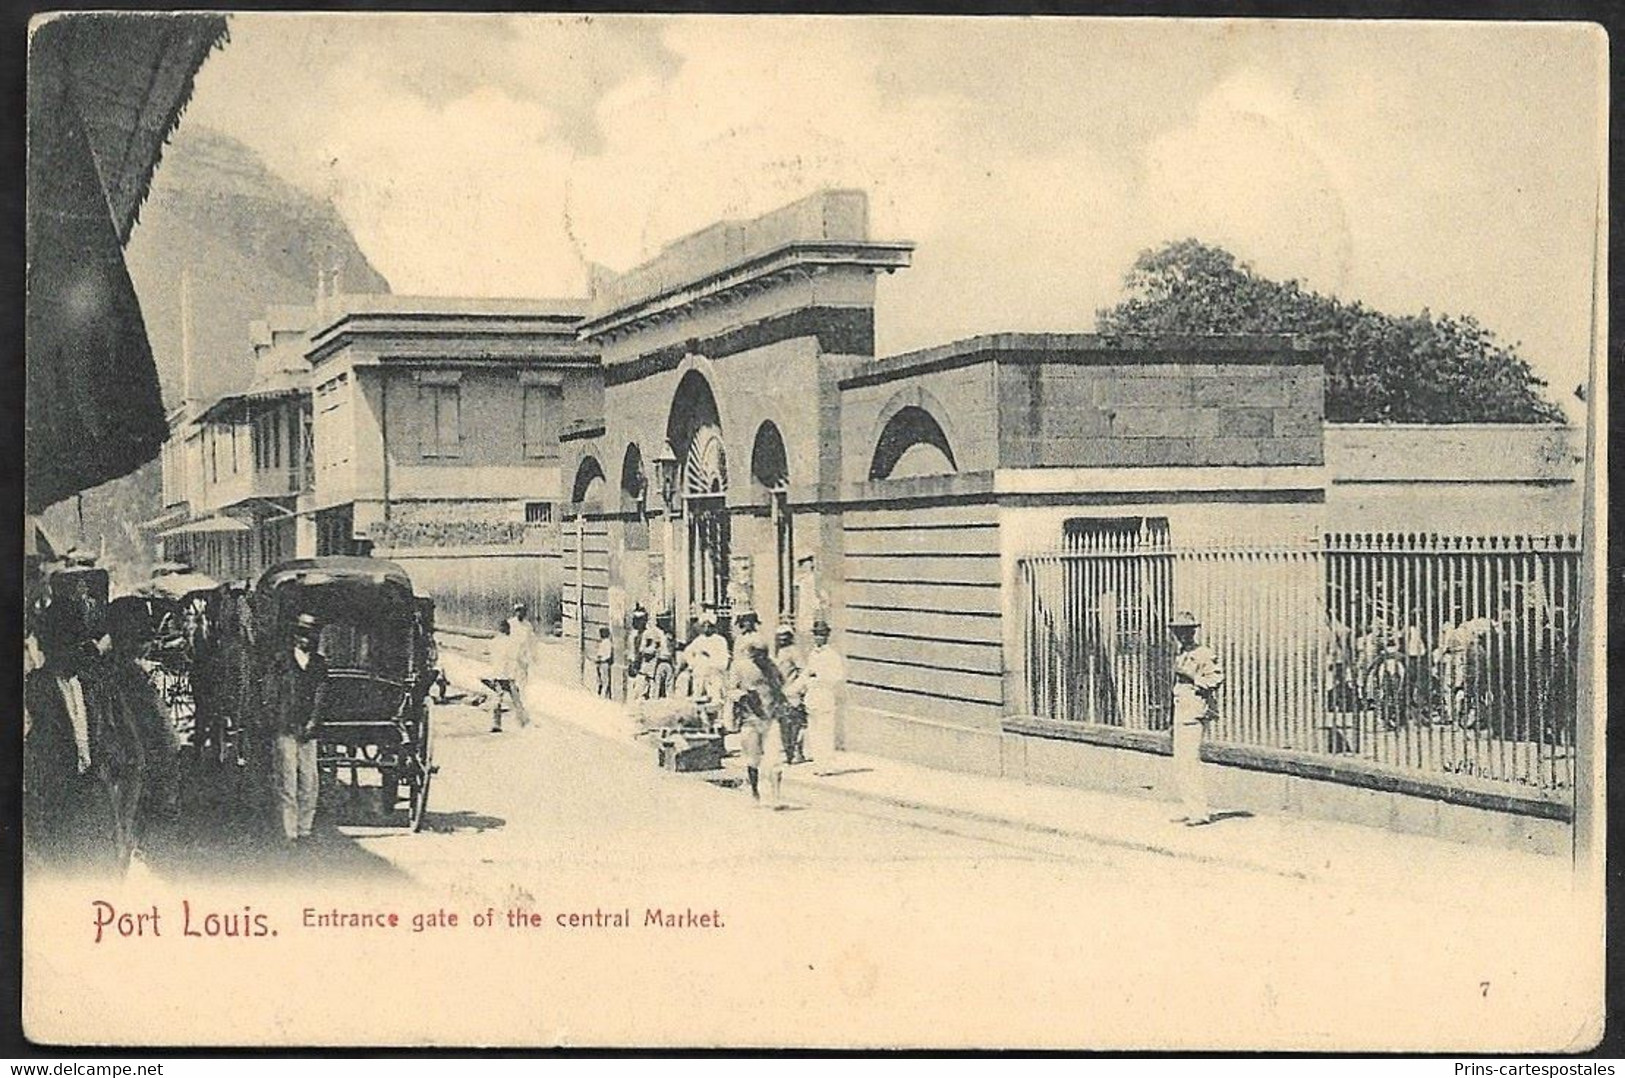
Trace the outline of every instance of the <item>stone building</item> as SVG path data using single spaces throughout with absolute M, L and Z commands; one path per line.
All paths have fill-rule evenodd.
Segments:
M 275 311 L 251 328 L 257 365 L 250 387 L 205 405 L 189 402 L 173 414 L 165 458 L 165 516 L 156 522 L 166 554 L 220 579 L 250 579 L 285 558 L 369 552 L 399 560 L 422 591 L 435 595 L 449 624 L 488 625 L 516 598 L 529 599 L 542 619 L 557 623 L 559 550 L 555 508 L 560 498 L 559 435 L 568 400 L 597 393 L 597 358 L 575 339 L 582 309 L 567 302 L 344 295 L 303 312 Z
M 1571 640 L 1573 543 L 1485 547 L 1459 538 L 1407 547 L 1405 536 L 1332 542 L 1335 533 L 1388 529 L 1449 533 L 1469 505 L 1481 510 L 1465 534 L 1575 531 L 1578 488 L 1571 430 L 1328 427 L 1321 357 L 1280 338 L 1131 339 L 1084 334 L 993 334 L 884 358 L 874 354 L 875 276 L 908 268 L 911 244 L 872 238 L 860 192 L 824 192 L 752 221 L 724 222 L 671 244 L 647 264 L 600 284 L 577 335 L 602 361 L 602 390 L 581 394 L 560 438 L 566 498 L 561 534 L 563 634 L 582 660 L 604 626 L 618 637 L 638 604 L 685 636 L 693 616 L 755 609 L 766 623 L 827 618 L 849 663 L 842 744 L 853 749 L 990 775 L 1136 789 L 1165 782 L 1168 620 L 1182 606 L 1203 606 L 1237 672 L 1220 738 L 1224 794 L 1240 807 L 1309 812 L 1433 831 L 1559 844 L 1571 755 L 1555 727 L 1508 749 L 1509 718 L 1492 733 L 1411 735 L 1336 703 L 1324 673 L 1330 631 L 1368 637 L 1383 620 L 1403 616 L 1429 641 L 1473 613 L 1516 628 L 1498 648 L 1503 676 L 1533 684 Z
M 874 277 L 907 265 L 912 245 L 870 239 L 865 196 L 852 191 L 817 195 L 752 221 L 721 223 L 673 244 L 648 264 L 602 285 L 580 329 L 580 338 L 603 358 L 602 407 L 585 415 L 564 435 L 565 467 L 572 479 L 570 520 L 565 524 L 565 633 L 575 639 L 594 639 L 601 625 L 621 625 L 633 604 L 668 614 L 680 631 L 702 610 L 726 615 L 748 603 L 769 623 L 809 615 L 829 556 L 839 553 L 837 517 L 843 453 L 838 382 L 874 354 Z
M 684 638 L 695 616 L 755 610 L 765 624 L 829 621 L 849 664 L 843 745 L 962 771 L 1138 790 L 1164 781 L 1172 613 L 1199 608 L 1236 675 L 1216 737 L 1226 798 L 1239 807 L 1313 812 L 1437 831 L 1530 829 L 1555 843 L 1574 760 L 1567 727 L 1530 724 L 1562 710 L 1574 632 L 1579 480 L 1576 432 L 1564 427 L 1337 427 L 1324 423 L 1321 359 L 1286 339 L 1266 337 L 1116 338 L 1090 334 L 995 333 L 883 358 L 875 355 L 876 277 L 909 267 L 912 244 L 873 237 L 861 192 L 823 192 L 753 220 L 723 222 L 673 243 L 640 268 L 598 280 L 591 300 L 562 302 L 348 297 L 256 326 L 257 378 L 247 391 L 175 413 L 166 460 L 167 539 L 216 558 L 203 571 L 243 577 L 288 554 L 375 553 L 401 563 L 451 627 L 485 629 L 523 596 L 583 664 L 604 627 L 619 639 L 639 604 Z M 1468 620 L 1497 636 L 1497 674 L 1519 704 L 1458 730 L 1450 703 L 1413 698 L 1413 732 L 1350 705 L 1328 681 L 1331 649 L 1404 629 L 1413 662 Z

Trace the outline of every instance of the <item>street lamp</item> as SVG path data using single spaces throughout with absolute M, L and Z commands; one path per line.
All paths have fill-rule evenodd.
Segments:
M 658 470 L 662 497 L 668 512 L 674 507 L 677 491 L 678 460 L 669 441 L 663 441 L 661 448 L 652 462 Z

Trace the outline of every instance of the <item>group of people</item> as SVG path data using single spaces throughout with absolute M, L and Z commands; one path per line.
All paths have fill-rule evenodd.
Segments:
M 623 648 L 627 702 L 682 698 L 708 718 L 707 724 L 727 734 L 737 734 L 753 798 L 778 804 L 783 767 L 818 759 L 828 761 L 835 751 L 839 688 L 844 678 L 844 663 L 831 641 L 831 626 L 820 616 L 811 627 L 811 648 L 802 648 L 791 625 L 781 624 L 768 634 L 755 611 L 745 610 L 733 616 L 734 638 L 730 644 L 713 612 L 707 611 L 693 619 L 686 642 L 678 642 L 640 603 L 630 613 Z M 610 629 L 603 628 L 593 655 L 598 695 L 612 697 L 616 650 Z
M 24 684 L 24 781 L 26 849 L 42 863 L 76 871 L 119 874 L 128 868 L 150 826 L 171 819 L 178 813 L 180 741 L 140 660 L 150 635 L 144 607 L 119 601 L 104 606 L 88 595 L 55 595 L 30 610 Z
M 1334 709 L 1376 708 L 1391 726 L 1409 717 L 1437 716 L 1448 722 L 1474 722 L 1489 678 L 1489 638 L 1496 626 L 1492 619 L 1451 617 L 1441 624 L 1431 640 L 1414 617 L 1402 628 L 1382 617 L 1375 617 L 1363 632 L 1356 633 L 1334 615 L 1328 618 L 1325 657 L 1329 704 Z
M 685 652 L 691 670 L 700 659 L 699 669 L 705 677 L 703 692 L 718 690 L 728 712 L 723 728 L 738 732 L 751 796 L 757 801 L 773 806 L 780 805 L 783 768 L 817 758 L 828 760 L 836 747 L 837 690 L 845 672 L 839 655 L 830 644 L 830 626 L 820 617 L 812 626 L 813 647 L 805 653 L 797 644 L 794 629 L 786 623 L 778 626 L 769 640 L 754 612 L 747 610 L 734 618 L 737 632 L 732 659 L 728 660 L 725 640 L 720 645 L 720 655 L 727 667 L 720 675 L 713 664 L 721 641 L 712 618 Z

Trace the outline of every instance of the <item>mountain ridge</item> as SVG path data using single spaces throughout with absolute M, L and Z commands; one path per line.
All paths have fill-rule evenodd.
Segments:
M 333 205 L 277 177 L 248 146 L 209 128 L 182 123 L 167 147 L 125 254 L 154 354 L 166 407 L 172 410 L 188 398 L 205 401 L 245 387 L 254 375 L 249 323 L 264 318 L 269 307 L 313 305 L 318 271 L 339 267 L 341 290 L 353 293 L 390 293 L 389 282 L 371 265 Z M 126 590 L 145 580 L 155 559 L 155 545 L 137 526 L 162 510 L 160 462 L 154 460 L 129 475 L 47 509 L 42 516 L 47 532 L 60 543 L 99 551 L 104 540 L 116 587 Z M 192 358 L 190 387 L 183 384 L 181 279 L 190 276 Z

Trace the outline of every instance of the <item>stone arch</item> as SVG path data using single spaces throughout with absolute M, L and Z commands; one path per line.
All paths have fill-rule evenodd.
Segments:
M 701 370 L 691 367 L 682 377 L 674 394 L 667 425 L 667 440 L 679 461 L 682 477 L 679 488 L 687 495 L 719 495 L 726 492 L 728 480 L 726 453 L 723 441 L 720 414 L 710 381 Z
M 958 470 L 947 412 L 929 391 L 917 385 L 902 389 L 891 397 L 878 415 L 869 475 L 870 480 L 953 473 Z

